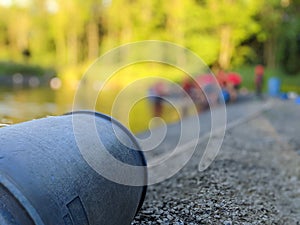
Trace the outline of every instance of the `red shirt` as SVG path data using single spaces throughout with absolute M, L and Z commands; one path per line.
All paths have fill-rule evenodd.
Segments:
M 255 68 L 255 72 L 256 76 L 263 76 L 264 72 L 264 67 L 261 65 L 257 65 Z
M 236 73 L 232 72 L 231 72 L 227 74 L 227 79 L 228 83 L 232 83 L 234 85 L 240 85 L 242 81 L 242 79 L 240 75 Z

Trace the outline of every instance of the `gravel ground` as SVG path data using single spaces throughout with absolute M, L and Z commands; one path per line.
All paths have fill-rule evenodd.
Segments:
M 162 224 L 166 225 L 201 224 L 222 224 L 226 225 L 237 224 L 280 224 L 284 225 L 295 224 L 300 224 L 300 122 L 299 117 L 300 107 L 290 102 L 278 102 L 272 109 L 259 115 L 254 118 L 227 131 L 220 153 L 208 169 L 202 172 L 197 171 L 201 155 L 201 149 L 205 148 L 205 143 L 199 144 L 197 148 L 198 150 L 186 166 L 173 177 L 161 183 L 150 186 L 143 207 L 131 224 Z

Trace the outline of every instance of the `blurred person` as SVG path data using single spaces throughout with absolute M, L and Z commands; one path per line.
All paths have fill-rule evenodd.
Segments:
M 222 70 L 218 70 L 220 71 L 218 72 L 216 78 L 218 82 L 221 87 L 221 88 L 226 87 L 227 83 L 227 77 L 226 73 Z
M 222 98 L 226 104 L 227 103 L 230 101 L 230 94 L 228 90 L 227 83 L 227 79 L 226 74 L 223 70 L 219 70 L 219 72 L 218 72 L 216 77 L 219 84 L 221 88 L 220 98 Z
M 153 105 L 153 113 L 154 117 L 160 117 L 162 116 L 163 108 L 163 103 L 164 99 L 163 98 L 167 93 L 167 89 L 165 85 L 162 81 L 160 81 L 156 83 L 148 90 L 148 93 L 150 101 Z
M 201 112 L 201 111 L 205 106 L 205 96 L 201 88 L 195 80 L 191 78 L 185 78 L 182 83 L 182 87 L 187 94 L 192 100 L 197 110 L 197 112 Z M 183 112 L 184 115 L 188 114 L 187 113 L 188 105 L 184 105 Z M 187 97 L 186 95 L 185 97 Z
M 199 86 L 199 87 L 203 88 L 202 93 L 202 94 L 204 98 L 204 107 L 207 108 L 207 107 L 216 105 L 218 103 L 219 95 L 217 84 L 218 86 L 218 84 L 216 80 L 212 74 L 202 74 L 204 75 L 199 75 L 196 79 L 196 81 Z
M 255 83 L 256 95 L 259 97 L 261 97 L 262 93 L 263 84 L 264 68 L 261 64 L 260 64 L 255 67 Z
M 242 82 L 242 79 L 240 75 L 236 73 L 232 72 L 228 72 L 226 77 L 227 81 L 227 86 L 230 97 L 230 101 L 236 101 L 238 97 L 238 93 L 240 86 Z
M 228 74 L 227 72 L 227 82 L 232 84 L 234 89 L 237 91 L 239 90 L 242 82 L 242 80 L 241 76 L 237 73 L 233 72 L 229 72 Z
M 184 79 L 181 85 L 186 94 L 186 95 L 183 96 L 184 99 L 183 100 L 184 101 L 182 106 L 182 112 L 183 116 L 185 116 L 189 113 L 188 112 L 189 105 L 187 105 L 187 101 L 185 101 L 185 98 L 188 98 L 189 97 L 194 101 L 192 90 L 194 87 L 194 86 L 193 82 L 191 78 L 184 78 Z
M 227 82 L 226 89 L 229 94 L 229 101 L 232 102 L 236 101 L 238 96 L 237 90 L 236 89 L 233 83 L 229 82 Z

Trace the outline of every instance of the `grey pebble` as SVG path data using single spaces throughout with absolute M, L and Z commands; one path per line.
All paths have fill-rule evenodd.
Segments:
M 196 153 L 185 167 L 177 174 L 171 178 L 161 183 L 149 186 L 144 205 L 133 221 L 131 225 L 154 225 L 159 224 L 168 225 L 182 225 L 215 224 L 231 225 L 236 224 L 278 224 L 293 225 L 300 221 L 300 156 L 296 152 L 300 147 L 300 124 L 292 121 L 299 121 L 299 108 L 290 108 L 278 103 L 276 108 L 245 123 L 231 129 L 227 132 L 221 149 L 217 157 L 207 170 L 198 172 L 198 165 L 201 155 L 200 151 Z M 203 142 L 198 145 L 197 149 L 205 149 L 207 143 Z M 279 163 L 291 154 L 288 163 Z M 287 141 L 283 143 L 277 142 L 280 140 Z

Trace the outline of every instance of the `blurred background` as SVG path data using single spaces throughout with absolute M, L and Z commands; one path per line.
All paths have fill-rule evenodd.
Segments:
M 153 39 L 173 42 L 191 50 L 201 57 L 214 73 L 221 71 L 233 71 L 239 73 L 243 81 L 241 85 L 244 90 L 254 90 L 254 69 L 257 64 L 265 65 L 265 78 L 276 76 L 281 79 L 283 91 L 300 92 L 300 0 L 152 0 L 4 0 L 0 0 L 0 123 L 9 124 L 49 115 L 58 115 L 71 110 L 75 91 L 82 76 L 92 63 L 102 54 L 120 45 L 136 41 Z M 182 71 L 165 65 L 153 65 L 149 63 L 120 71 L 117 79 L 113 80 L 102 93 L 104 101 L 95 108 L 99 111 L 109 114 L 112 100 L 119 90 L 134 79 L 152 75 L 159 72 L 180 85 L 185 75 Z M 144 115 L 141 121 L 132 125 L 132 130 L 136 133 L 145 129 L 152 114 L 149 101 L 145 100 L 138 103 L 131 113 L 131 117 L 136 121 L 140 114 Z M 178 114 L 171 105 L 166 105 L 161 116 L 169 122 L 178 120 Z M 103 85 L 99 79 L 90 86 L 97 91 Z M 148 92 L 150 87 L 145 84 L 139 91 Z M 122 57 L 127 57 L 125 53 L 119 55 L 115 62 L 122 61 Z M 123 120 L 122 109 L 116 119 Z

